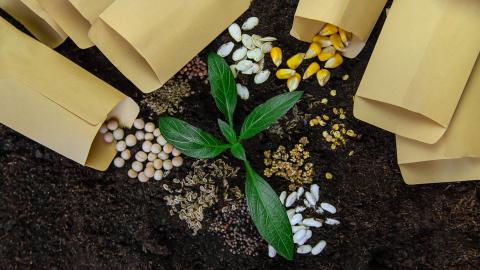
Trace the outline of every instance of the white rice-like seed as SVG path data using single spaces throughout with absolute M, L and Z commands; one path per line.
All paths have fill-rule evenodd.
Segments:
M 290 209 L 286 211 L 287 215 L 289 219 L 293 217 L 295 214 L 295 209 Z
M 305 196 L 308 202 L 311 206 L 315 206 L 315 205 L 317 201 L 313 195 L 308 191 L 306 193 L 305 191 Z
M 308 230 L 308 227 L 307 227 L 303 225 L 295 225 L 297 226 L 292 226 L 292 233 L 294 234 L 299 231 L 302 230 Z
M 329 218 L 328 218 L 326 219 L 325 219 L 324 223 L 328 225 L 339 225 L 340 223 L 341 222 L 335 219 Z
M 285 203 L 285 205 L 287 208 L 293 205 L 295 202 L 297 198 L 296 196 L 296 192 L 295 191 L 293 192 L 289 195 L 287 197 Z
M 302 245 L 306 243 L 312 236 L 313 234 L 311 230 L 307 230 L 306 234 L 303 239 L 300 240 L 298 244 L 298 245 Z
M 312 250 L 312 249 L 311 245 L 302 245 L 297 248 L 297 253 L 300 254 L 306 254 L 311 252 Z
M 281 203 L 283 204 L 285 203 L 286 195 L 287 197 L 287 193 L 288 192 L 285 191 L 281 192 L 281 193 L 279 197 Z
M 217 54 L 222 57 L 225 57 L 229 55 L 232 51 L 234 47 L 234 43 L 233 42 L 229 42 L 220 46 L 218 50 L 217 49 Z
M 321 253 L 324 249 L 325 248 L 327 243 L 325 242 L 327 241 L 322 240 L 320 241 L 312 248 L 311 253 L 313 255 L 317 255 Z
M 272 258 L 276 256 L 276 250 L 270 245 L 268 245 L 268 255 L 271 259 Z
M 296 214 L 292 216 L 289 220 L 290 220 L 290 224 L 293 225 L 295 225 L 301 222 L 303 217 L 302 216 L 301 214 Z
M 306 230 L 302 229 L 304 230 L 300 230 L 296 232 L 293 236 L 293 242 L 296 243 L 297 243 L 304 238 L 306 234 Z
M 336 208 L 332 205 L 328 203 L 324 202 L 320 204 L 321 208 L 328 212 L 332 214 L 335 214 L 337 212 Z
M 312 186 L 311 184 L 310 191 L 315 198 L 317 202 L 319 199 L 319 186 L 317 184 L 313 184 Z
M 295 208 L 295 212 L 298 213 L 300 213 L 304 211 L 305 209 L 306 211 L 306 207 L 304 206 L 298 206 Z
M 300 199 L 301 196 L 303 196 L 304 192 L 305 191 L 303 187 L 299 187 L 297 191 L 297 199 Z
M 313 218 L 307 218 L 302 221 L 302 224 L 310 227 L 318 228 L 322 226 L 322 223 L 321 222 L 316 220 Z

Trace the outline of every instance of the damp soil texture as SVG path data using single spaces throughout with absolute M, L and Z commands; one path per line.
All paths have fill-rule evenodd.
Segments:
M 396 161 L 394 135 L 354 119 L 352 112 L 353 97 L 362 77 L 386 16 L 384 10 L 365 48 L 357 58 L 348 60 L 333 73 L 333 77 L 327 86 L 322 88 L 312 79 L 300 85 L 306 95 L 298 105 L 297 115 L 320 115 L 338 106 L 347 110 L 346 124 L 362 136 L 344 148 L 333 151 L 322 140 L 321 132 L 303 120 L 283 138 L 268 131 L 248 141 L 246 148 L 255 168 L 260 172 L 264 170 L 263 151 L 285 145 L 289 150 L 302 136 L 308 136 L 310 143 L 306 148 L 310 151 L 316 172 L 314 182 L 320 185 L 321 196 L 339 208 L 336 217 L 343 223 L 321 235 L 328 243 L 324 252 L 317 256 L 296 255 L 294 261 L 268 257 L 265 243 L 259 242 L 259 256 L 232 254 L 224 244 L 222 238 L 208 231 L 208 227 L 221 203 L 206 211 L 203 227 L 195 236 L 177 216 L 171 216 L 163 198 L 167 194 L 159 182 L 141 183 L 126 176 L 126 169 L 111 168 L 105 172 L 100 172 L 78 165 L 0 124 L 0 269 L 304 269 L 480 269 L 480 182 L 471 182 L 416 186 L 408 186 L 402 180 Z M 289 33 L 297 2 L 293 0 L 255 1 L 239 21 L 251 16 L 260 17 L 260 25 L 253 31 L 262 36 L 276 36 L 286 56 L 307 50 L 308 45 L 292 38 Z M 95 48 L 80 50 L 69 40 L 57 49 L 57 51 L 139 102 L 145 97 Z M 209 86 L 200 81 L 191 80 L 190 84 L 196 93 L 184 100 L 185 111 L 174 115 L 220 136 L 215 126 L 219 115 L 209 94 Z M 237 109 L 236 124 L 257 105 L 271 97 L 286 91 L 285 82 L 272 77 L 266 83 L 259 86 L 253 85 L 253 77 L 239 79 L 252 90 L 249 101 L 240 101 Z M 206 62 L 206 55 L 230 39 L 228 33 L 224 32 L 199 55 Z M 273 177 L 267 179 L 277 192 L 288 189 L 287 181 Z M 186 165 L 168 178 L 183 177 L 194 160 L 186 157 Z M 244 171 L 240 170 L 239 176 L 231 180 L 231 184 L 243 188 Z M 310 104 L 323 98 L 329 98 L 328 106 L 311 108 Z M 235 166 L 242 165 L 226 154 L 223 159 Z M 280 122 L 281 126 L 296 116 L 291 112 Z M 323 174 L 328 171 L 334 175 L 333 180 L 326 180 Z M 151 115 L 147 108 L 142 108 L 141 116 Z M 337 89 L 336 97 L 329 96 L 329 89 Z M 344 81 L 340 78 L 349 73 L 349 79 Z M 12 21 L 4 12 L 0 11 L 2 16 Z M 354 149 L 353 157 L 347 154 Z

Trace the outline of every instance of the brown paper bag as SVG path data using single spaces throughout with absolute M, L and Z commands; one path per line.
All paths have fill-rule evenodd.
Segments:
M 431 144 L 437 142 L 447 129 L 480 50 L 480 33 L 478 29 L 480 22 L 480 0 L 402 0 L 394 2 L 377 43 L 358 90 L 354 106 L 354 114 L 357 118 L 402 136 Z
M 295 15 L 291 31 L 291 35 L 300 40 L 307 42 L 311 42 L 312 38 L 320 31 L 325 23 L 334 24 L 353 34 L 352 40 L 350 44 L 342 55 L 352 59 L 358 55 L 365 45 L 386 3 L 386 0 L 300 0 Z
M 78 15 L 83 17 L 84 18 L 92 25 L 99 16 L 108 6 L 112 4 L 115 0 L 93 0 L 95 1 L 89 0 L 68 0 L 78 13 Z M 88 36 L 88 33 L 85 34 Z
M 90 22 L 84 17 L 83 17 L 69 0 L 37 0 L 41 5 L 55 20 L 74 42 L 78 47 L 83 49 L 88 48 L 93 46 L 93 44 L 88 37 L 88 31 L 91 26 Z M 97 0 L 93 1 L 89 1 L 91 6 L 97 6 Z M 100 6 L 105 1 L 98 1 L 101 3 Z
M 50 47 L 55 48 L 65 41 L 67 36 L 54 20 L 39 4 L 37 0 L 0 0 L 0 7 L 18 21 L 34 36 L 40 41 Z
M 90 31 L 89 36 L 95 44 L 119 70 L 141 90 L 146 93 L 151 92 L 159 88 L 224 30 L 249 7 L 250 0 L 204 0 L 200 1 L 180 0 L 158 0 L 154 1 L 144 0 L 133 1 L 125 0 L 117 0 L 104 11 L 96 21 Z
M 104 143 L 98 131 L 104 120 L 110 117 L 116 117 L 123 126 L 130 127 L 139 111 L 138 105 L 131 99 L 54 51 L 19 31 L 0 17 L 0 36 L 2 40 L 0 47 L 0 122 L 5 125 L 49 148 L 81 164 L 100 170 L 105 170 L 110 164 L 116 153 L 114 144 L 108 144 Z
M 480 141 L 478 135 L 480 132 L 480 110 L 478 109 L 480 102 L 480 57 L 473 70 L 451 123 L 448 129 L 442 138 L 435 144 L 426 144 L 399 136 L 397 136 L 397 149 L 398 161 L 402 175 L 406 183 L 411 184 L 419 184 L 471 180 L 480 180 Z

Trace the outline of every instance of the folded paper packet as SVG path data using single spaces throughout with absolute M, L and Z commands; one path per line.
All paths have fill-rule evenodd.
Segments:
M 200 1 L 182 0 L 139 0 L 135 1 L 125 0 L 117 0 L 104 11 L 96 21 L 89 32 L 89 36 L 92 41 L 123 74 L 129 79 L 142 91 L 146 93 L 151 92 L 159 88 L 223 31 L 249 7 L 250 0 L 204 0 Z
M 55 20 L 75 43 L 80 48 L 84 49 L 94 46 L 88 36 L 88 32 L 95 18 L 107 7 L 115 0 L 37 0 L 42 6 Z
M 397 149 L 398 161 L 403 178 L 407 184 L 419 184 L 471 180 L 480 180 L 480 141 L 478 137 L 480 133 L 480 111 L 478 108 L 480 101 L 480 57 L 477 61 L 457 108 L 451 123 L 447 131 L 437 143 L 433 144 L 426 144 L 399 136 L 397 136 Z
M 18 21 L 34 36 L 40 41 L 50 47 L 55 48 L 65 41 L 67 37 L 66 33 L 62 30 L 54 20 L 40 5 L 37 0 L 0 0 L 0 8 L 1 8 Z
M 437 142 L 447 129 L 474 65 L 480 50 L 480 33 L 477 28 L 480 24 L 480 0 L 401 0 L 394 1 L 355 97 L 354 114 L 357 118 L 392 132 L 398 135 L 430 144 Z
M 295 15 L 291 31 L 291 35 L 300 40 L 307 42 L 311 42 L 313 37 L 321 30 L 325 23 L 330 23 L 352 33 L 352 41 L 343 53 L 343 55 L 349 58 L 353 58 L 357 56 L 364 47 L 386 3 L 386 0 L 300 0 Z
M 110 117 L 117 118 L 123 126 L 130 127 L 138 114 L 140 107 L 131 99 L 54 51 L 21 32 L 4 20 L 0 18 L 0 79 L 0 123 L 5 125 L 49 148 L 81 164 L 100 170 L 106 170 L 116 153 L 115 144 L 105 144 L 99 132 L 100 127 L 105 120 Z

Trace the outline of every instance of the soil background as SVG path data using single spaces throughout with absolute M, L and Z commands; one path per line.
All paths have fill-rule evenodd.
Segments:
M 203 229 L 195 237 L 178 218 L 170 216 L 163 197 L 165 193 L 160 183 L 152 182 L 144 184 L 127 178 L 125 169 L 110 168 L 107 172 L 100 172 L 80 166 L 0 124 L 0 269 L 467 269 L 480 269 L 480 234 L 479 182 L 471 182 L 416 186 L 408 186 L 403 182 L 396 161 L 394 135 L 354 119 L 352 115 L 352 99 L 359 84 L 386 16 L 383 12 L 365 49 L 357 58 L 345 61 L 341 68 L 334 71 L 332 81 L 323 89 L 313 79 L 300 85 L 307 95 L 299 104 L 299 112 L 320 115 L 334 107 L 347 107 L 348 125 L 363 136 L 347 148 L 332 152 L 321 140 L 321 132 L 305 122 L 283 139 L 266 132 L 248 141 L 246 148 L 254 166 L 260 173 L 263 169 L 263 151 L 282 144 L 290 148 L 304 135 L 311 141 L 307 148 L 311 152 L 317 175 L 314 180 L 320 185 L 322 197 L 337 206 L 339 211 L 336 216 L 343 224 L 333 229 L 326 229 L 320 236 L 328 242 L 326 250 L 319 256 L 296 256 L 292 263 L 278 257 L 271 259 L 266 254 L 266 244 L 262 242 L 259 256 L 232 255 L 223 245 L 222 240 Z M 265 36 L 270 35 L 277 37 L 286 56 L 305 51 L 308 45 L 292 38 L 289 33 L 297 2 L 293 0 L 255 1 L 240 20 L 257 15 L 262 23 L 252 32 Z M 57 51 L 139 102 L 143 96 L 96 48 L 80 50 L 68 39 Z M 175 115 L 219 136 L 215 121 L 219 115 L 209 94 L 209 86 L 192 80 L 191 85 L 197 93 L 184 101 L 185 112 Z M 286 90 L 285 82 L 273 78 L 260 86 L 255 86 L 251 77 L 241 79 L 251 90 L 251 99 L 239 102 L 236 115 L 236 124 L 257 105 L 269 98 Z M 206 54 L 230 39 L 226 31 L 199 55 L 206 61 Z M 329 106 L 308 110 L 309 103 L 324 97 L 330 98 Z M 277 192 L 287 189 L 287 182 L 272 177 L 269 181 Z M 243 188 L 243 170 L 238 177 L 231 182 Z M 334 174 L 334 180 L 326 181 L 322 176 L 327 170 Z M 328 95 L 329 89 L 337 89 L 337 95 L 334 99 Z M 236 167 L 241 165 L 229 156 L 223 156 Z M 209 211 L 203 224 L 206 228 L 213 211 Z M 340 78 L 344 74 L 349 74 L 351 79 L 344 81 Z M 0 16 L 14 21 L 0 9 Z M 143 108 L 141 115 L 150 115 L 149 111 Z M 348 157 L 348 150 L 355 150 L 354 156 Z M 185 174 L 187 166 L 176 175 Z M 194 161 L 187 158 L 187 165 Z

